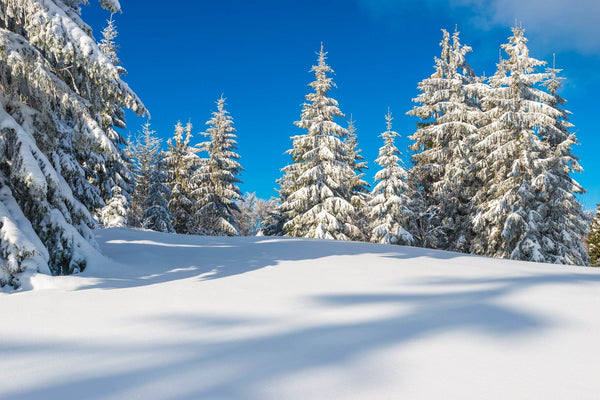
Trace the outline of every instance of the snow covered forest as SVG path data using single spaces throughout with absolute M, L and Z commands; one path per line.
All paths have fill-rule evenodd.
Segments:
M 0 285 L 19 288 L 21 275 L 39 272 L 63 276 L 84 271 L 90 254 L 98 249 L 92 230 L 97 227 L 137 227 L 161 232 L 214 236 L 264 235 L 346 240 L 405 245 L 502 258 L 558 264 L 596 265 L 600 254 L 599 222 L 587 216 L 575 195 L 585 191 L 571 176 L 582 169 L 571 148 L 578 142 L 560 91 L 561 69 L 530 56 L 524 28 L 516 25 L 502 48 L 496 71 L 491 77 L 479 76 L 467 62 L 471 48 L 460 41 L 459 33 L 443 31 L 434 71 L 424 71 L 413 110 L 382 111 L 381 143 L 374 182 L 364 180 L 369 163 L 362 157 L 354 122 L 330 94 L 336 85 L 322 44 L 311 71 L 313 77 L 294 132 L 279 181 L 278 199 L 262 200 L 251 194 L 243 195 L 239 187 L 243 173 L 243 149 L 237 149 L 237 133 L 224 96 L 218 99 L 204 129 L 178 123 L 166 144 L 147 122 L 135 138 L 124 138 L 125 108 L 149 117 L 147 108 L 123 79 L 126 71 L 119 59 L 117 27 L 111 18 L 98 38 L 81 18 L 80 0 L 0 0 L 0 259 Z M 405 111 L 416 123 L 414 132 L 394 132 L 393 120 Z M 405 164 L 395 140 L 400 134 L 411 138 L 410 163 Z M 119 0 L 100 0 L 103 7 L 111 13 L 120 12 Z

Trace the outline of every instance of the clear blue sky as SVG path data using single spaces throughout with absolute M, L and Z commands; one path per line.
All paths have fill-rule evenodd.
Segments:
M 323 41 L 337 86 L 330 94 L 339 101 L 341 110 L 356 121 L 359 144 L 370 167 L 366 177 L 371 180 L 378 167 L 373 162 L 381 144 L 378 136 L 385 128 L 384 116 L 389 106 L 394 114 L 394 128 L 403 136 L 397 144 L 407 157 L 407 138 L 415 129 L 415 119 L 404 114 L 414 106 L 410 100 L 418 94 L 417 83 L 433 72 L 434 57 L 439 55 L 440 29 L 454 30 L 457 24 L 463 43 L 474 48 L 468 60 L 478 74 L 493 75 L 500 45 L 506 42 L 516 18 L 523 23 L 532 56 L 551 62 L 553 52 L 566 80 L 561 93 L 566 100 L 581 145 L 574 149 L 586 172 L 574 176 L 589 192 L 580 198 L 586 208 L 593 209 L 600 200 L 600 168 L 597 99 L 600 89 L 600 3 L 594 0 L 316 0 L 289 1 L 248 0 L 192 1 L 168 3 L 142 0 L 121 0 L 123 13 L 114 16 L 119 32 L 120 58 L 129 72 L 125 79 L 150 110 L 152 127 L 165 139 L 171 136 L 175 122 L 192 120 L 195 134 L 194 143 L 204 139 L 200 136 L 221 92 L 228 98 L 228 108 L 234 119 L 238 137 L 238 149 L 244 169 L 242 191 L 256 192 L 262 198 L 275 197 L 276 182 L 289 159 L 284 153 L 292 145 L 289 137 L 302 132 L 292 122 L 299 119 L 302 104 L 313 76 L 308 71 L 317 59 L 315 53 Z M 97 40 L 109 14 L 94 1 L 83 7 L 83 19 L 92 26 Z M 145 121 L 128 113 L 128 133 L 135 134 Z

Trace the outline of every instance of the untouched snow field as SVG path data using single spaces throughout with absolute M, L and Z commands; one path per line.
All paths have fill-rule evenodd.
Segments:
M 251 238 L 224 238 L 171 235 L 138 230 L 110 229 L 95 231 L 106 258 L 98 257 L 81 276 L 53 277 L 37 274 L 30 279 L 34 289 L 0 294 L 0 346 L 0 399 L 478 399 L 598 399 L 600 388 L 597 369 L 600 359 L 600 270 L 489 259 L 415 248 L 344 242 L 263 237 Z

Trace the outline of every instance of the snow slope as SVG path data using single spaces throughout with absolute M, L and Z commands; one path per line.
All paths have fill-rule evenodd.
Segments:
M 1 399 L 384 399 L 596 399 L 600 390 L 596 369 L 600 352 L 600 270 L 498 260 L 406 247 L 344 242 L 277 238 L 221 238 L 184 236 L 125 229 L 96 230 L 103 252 L 111 258 L 97 257 L 83 275 L 54 278 L 38 274 L 32 277 L 33 290 L 0 294 L 0 343 Z

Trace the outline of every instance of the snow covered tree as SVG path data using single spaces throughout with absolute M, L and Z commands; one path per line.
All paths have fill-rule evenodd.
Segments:
M 161 140 L 156 136 L 156 132 L 150 129 L 150 123 L 145 123 L 141 133 L 136 139 L 135 144 L 130 145 L 129 152 L 134 162 L 134 173 L 136 180 L 134 193 L 132 197 L 132 205 L 130 211 L 136 214 L 134 218 L 129 215 L 129 221 L 134 222 L 134 226 L 140 226 L 145 228 L 163 232 L 174 232 L 172 225 L 172 217 L 168 208 L 168 200 L 170 196 L 170 189 L 166 186 L 167 174 L 165 170 L 164 154 L 161 150 Z
M 308 85 L 315 91 L 306 95 L 300 121 L 294 122 L 298 127 L 307 130 L 305 134 L 292 136 L 293 146 L 287 153 L 291 155 L 293 163 L 283 168 L 284 175 L 280 181 L 280 194 L 282 202 L 279 211 L 289 219 L 284 228 L 287 235 L 292 236 L 347 240 L 361 237 L 361 233 L 355 222 L 356 209 L 351 203 L 352 187 L 356 182 L 356 172 L 348 165 L 346 152 L 347 148 L 343 141 L 349 132 L 334 121 L 334 117 L 344 117 L 336 100 L 327 96 L 330 89 L 336 85 L 327 74 L 334 72 L 326 63 L 326 55 L 322 45 L 318 57 L 318 64 L 312 67 L 311 71 L 315 73 L 316 80 Z
M 589 261 L 588 255 L 583 242 L 589 228 L 589 219 L 574 193 L 585 193 L 584 189 L 571 177 L 570 173 L 584 171 L 578 163 L 579 159 L 572 153 L 571 147 L 579 143 L 574 135 L 568 131 L 573 128 L 568 118 L 570 112 L 562 108 L 566 102 L 557 92 L 563 79 L 557 76 L 562 70 L 556 69 L 554 61 L 552 68 L 547 68 L 548 79 L 542 84 L 549 90 L 552 97 L 547 104 L 557 112 L 554 119 L 539 125 L 538 134 L 547 145 L 549 154 L 545 156 L 547 160 L 547 170 L 545 174 L 537 177 L 534 183 L 542 203 L 540 211 L 543 222 L 541 226 L 544 243 L 545 262 L 561 264 L 586 265 Z
M 238 225 L 237 215 L 240 211 L 236 202 L 241 199 L 241 193 L 237 183 L 241 183 L 238 177 L 242 168 L 238 161 L 240 157 L 236 152 L 236 136 L 232 118 L 225 108 L 225 99 L 222 95 L 217 102 L 217 111 L 212 113 L 212 117 L 206 124 L 210 126 L 204 134 L 211 139 L 199 145 L 199 150 L 208 152 L 208 158 L 201 160 L 201 164 L 192 178 L 195 188 L 192 194 L 197 200 L 197 207 L 196 216 L 198 223 L 199 233 L 207 235 L 220 236 L 240 236 Z
M 119 157 L 114 157 L 104 160 L 100 160 L 85 154 L 83 161 L 86 166 L 86 175 L 100 189 L 102 197 L 106 202 L 111 196 L 113 186 L 118 185 L 130 204 L 136 180 L 131 172 L 132 164 L 123 147 L 127 145 L 127 140 L 115 128 L 125 129 L 125 114 L 123 108 L 111 101 L 105 101 L 104 108 L 100 113 L 103 127 L 114 144 Z M 118 33 L 113 18 L 112 13 L 106 27 L 102 32 L 102 38 L 99 44 L 100 49 L 112 63 L 120 76 L 124 76 L 128 72 L 121 64 L 117 54 L 118 46 L 115 41 Z
M 590 265 L 596 267 L 600 267 L 600 203 L 599 203 L 596 210 L 596 214 L 591 221 L 589 232 L 587 239 L 588 250 L 590 261 Z
M 387 130 L 381 134 L 384 144 L 379 151 L 379 156 L 375 161 L 383 168 L 375 174 L 376 183 L 369 204 L 370 208 L 371 232 L 370 238 L 372 242 L 391 244 L 411 245 L 416 242 L 407 229 L 410 219 L 414 217 L 411 208 L 411 200 L 408 195 L 410 189 L 407 183 L 407 170 L 401 166 L 401 154 L 395 144 L 395 138 L 400 135 L 392 129 L 392 115 L 389 109 L 386 118 Z
M 478 208 L 474 221 L 477 235 L 473 243 L 473 252 L 490 256 L 541 262 L 558 262 L 577 263 L 586 262 L 582 253 L 581 234 L 585 232 L 585 227 L 581 228 L 578 213 L 578 203 L 574 202 L 572 191 L 579 188 L 568 176 L 570 169 L 579 167 L 569 150 L 575 139 L 567 133 L 569 127 L 565 112 L 556 107 L 560 101 L 555 96 L 542 90 L 544 82 L 553 77 L 551 73 L 537 72 L 546 63 L 530 57 L 523 29 L 514 26 L 508 43 L 501 46 L 509 57 L 499 61 L 497 73 L 489 79 L 490 87 L 482 100 L 484 111 L 484 123 L 480 130 L 480 141 L 476 147 L 478 154 L 479 177 L 487 185 L 480 189 L 475 198 Z M 574 249 L 568 250 L 562 246 L 562 241 Z M 553 219 L 564 226 L 555 226 Z
M 256 193 L 246 193 L 238 204 L 239 211 L 237 218 L 239 222 L 238 226 L 242 236 L 250 236 L 263 235 L 268 226 L 268 221 L 277 208 L 277 204 L 274 199 L 266 200 L 261 199 L 256 196 Z
M 346 148 L 347 161 L 349 166 L 355 173 L 354 181 L 351 185 L 351 204 L 355 207 L 356 211 L 355 221 L 357 226 L 360 230 L 364 237 L 368 238 L 370 234 L 369 229 L 369 223 L 366 218 L 369 212 L 368 207 L 368 203 L 370 199 L 370 185 L 363 179 L 365 174 L 364 171 L 368 168 L 367 163 L 361 154 L 362 150 L 359 150 L 355 124 L 351 114 L 348 123 L 348 134 L 343 141 Z
M 103 226 L 107 228 L 112 227 L 124 227 L 127 223 L 127 217 L 128 201 L 121 193 L 121 188 L 117 186 L 114 186 L 112 192 L 112 196 L 106 206 L 101 209 L 100 215 Z
M 428 78 L 420 82 L 418 86 L 422 93 L 412 101 L 419 103 L 408 114 L 420 118 L 419 129 L 410 137 L 414 142 L 412 146 L 414 167 L 411 172 L 416 188 L 420 193 L 422 231 L 419 236 L 423 246 L 458 251 L 468 251 L 470 241 L 473 236 L 470 218 L 472 213 L 470 200 L 477 188 L 476 178 L 474 172 L 472 151 L 477 135 L 477 123 L 480 117 L 478 98 L 481 87 L 478 83 L 478 79 L 464 57 L 472 51 L 470 47 L 460 44 L 459 33 L 455 32 L 451 41 L 449 33 L 443 29 L 442 49 L 440 58 L 435 57 L 435 72 Z
M 197 149 L 190 146 L 192 124 L 188 123 L 185 128 L 178 122 L 175 128 L 174 137 L 168 140 L 168 145 L 169 149 L 166 154 L 165 160 L 168 177 L 166 182 L 171 192 L 171 194 L 168 204 L 169 211 L 173 217 L 173 227 L 177 233 L 188 234 L 192 234 L 196 232 L 196 225 L 195 216 L 196 202 L 192 194 L 194 189 L 190 181 L 193 174 L 198 167 L 200 162 L 198 156 L 196 155 Z
M 95 244 L 90 228 L 96 225 L 89 211 L 105 205 L 99 189 L 88 181 L 89 165 L 121 160 L 119 151 L 111 140 L 100 115 L 108 102 L 116 108 L 129 108 L 139 114 L 147 112 L 140 100 L 122 80 L 116 67 L 102 52 L 91 35 L 91 28 L 80 19 L 79 0 L 5 0 L 0 3 L 0 194 L 1 207 L 0 284 L 19 285 L 19 274 L 26 270 L 50 271 L 55 274 L 66 274 L 84 270 L 88 253 Z M 112 12 L 119 11 L 118 1 L 103 0 L 102 4 Z

